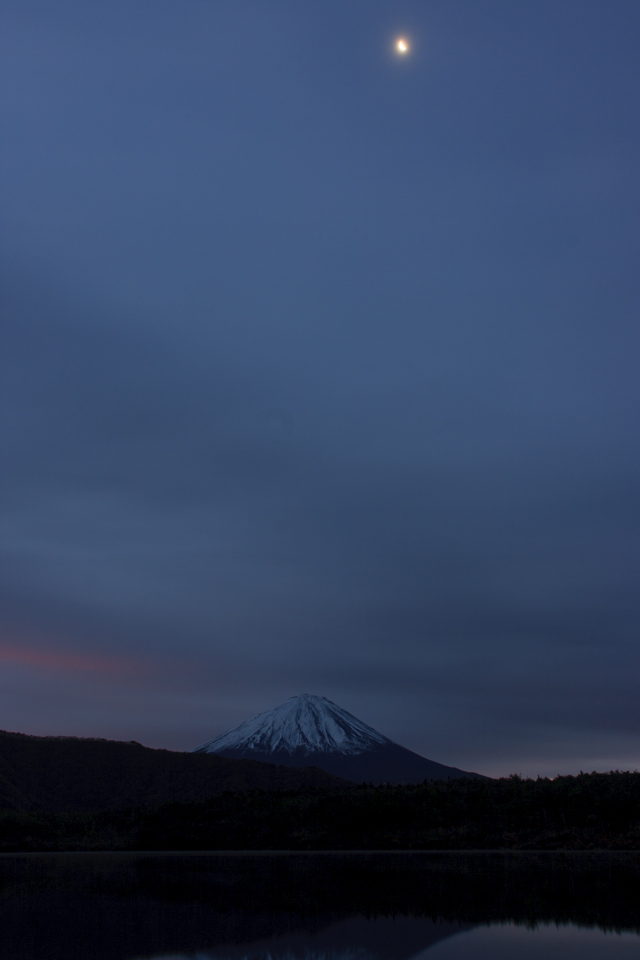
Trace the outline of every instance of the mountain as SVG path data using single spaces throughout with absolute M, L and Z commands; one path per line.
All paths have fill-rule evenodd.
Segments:
M 68 737 L 40 737 L 0 731 L 0 809 L 18 811 L 44 811 L 52 813 L 87 812 L 143 805 L 156 806 L 171 801 L 204 800 L 227 791 L 267 790 L 339 790 L 349 785 L 320 770 L 298 770 L 251 760 L 235 760 L 213 755 L 205 756 L 144 747 L 138 743 Z
M 228 758 L 258 760 L 293 767 L 314 766 L 334 775 L 353 782 L 392 783 L 413 783 L 428 780 L 456 778 L 478 778 L 482 775 L 450 767 L 425 758 L 397 744 L 324 697 L 302 694 L 195 748 L 194 752 L 214 754 Z

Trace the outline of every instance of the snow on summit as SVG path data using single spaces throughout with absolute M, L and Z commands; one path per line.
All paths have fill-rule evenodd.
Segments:
M 343 780 L 359 783 L 420 783 L 427 779 L 432 780 L 481 776 L 430 760 L 394 742 L 324 697 L 302 694 L 197 747 L 193 752 L 212 753 L 232 759 L 253 760 L 293 767 L 315 766 Z
M 253 752 L 261 754 L 295 754 L 333 753 L 348 756 L 362 754 L 393 742 L 325 697 L 303 694 L 291 698 L 281 705 L 254 718 L 196 748 L 194 752 L 220 753 L 224 751 L 241 751 L 246 756 Z

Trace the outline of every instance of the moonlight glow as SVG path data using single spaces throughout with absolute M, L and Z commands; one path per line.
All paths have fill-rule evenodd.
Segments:
M 409 44 L 406 38 L 401 37 L 396 40 L 394 45 L 396 53 L 400 56 L 406 56 L 409 52 Z

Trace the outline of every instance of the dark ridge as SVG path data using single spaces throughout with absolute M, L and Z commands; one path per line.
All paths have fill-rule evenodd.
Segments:
M 312 763 L 316 767 L 334 776 L 356 783 L 370 783 L 377 785 L 388 783 L 394 785 L 421 783 L 426 780 L 471 779 L 490 780 L 482 775 L 441 764 L 423 757 L 397 744 L 391 743 L 359 754 L 347 755 L 336 752 L 329 752 L 296 750 L 292 752 L 280 751 L 261 752 L 254 750 L 223 750 L 215 755 L 238 759 L 252 759 L 300 768 Z
M 316 768 L 297 769 L 251 760 L 230 759 L 211 754 L 199 754 L 147 748 L 137 743 L 73 737 L 43 737 L 0 731 L 0 808 L 17 812 L 81 813 L 129 807 L 156 806 L 172 801 L 204 800 L 227 791 L 231 792 L 288 790 L 303 791 L 344 789 L 347 784 Z

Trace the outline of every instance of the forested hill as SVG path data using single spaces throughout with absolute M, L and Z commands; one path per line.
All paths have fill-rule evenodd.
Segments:
M 111 850 L 446 850 L 493 849 L 548 850 L 640 850 L 640 773 L 612 773 L 530 780 L 513 777 L 493 781 L 467 780 L 434 781 L 412 786 L 353 787 L 340 791 L 317 790 L 225 793 L 206 800 L 174 801 L 161 806 L 85 813 L 0 812 L 0 851 Z
M 316 768 L 295 769 L 257 761 L 229 759 L 210 754 L 185 753 L 147 748 L 137 743 L 67 737 L 39 737 L 0 731 L 0 808 L 15 811 L 43 811 L 53 813 L 77 813 L 137 806 L 151 807 L 171 801 L 203 800 L 227 791 L 335 790 L 348 788 L 344 782 Z
M 640 773 L 610 773 L 527 780 L 514 776 L 492 781 L 451 779 L 404 786 L 358 787 L 342 793 L 286 794 L 223 796 L 202 803 L 174 804 L 140 816 L 130 836 L 141 849 L 498 849 L 640 849 Z

